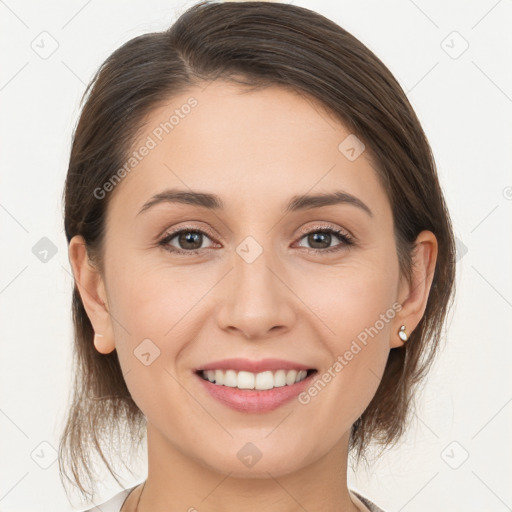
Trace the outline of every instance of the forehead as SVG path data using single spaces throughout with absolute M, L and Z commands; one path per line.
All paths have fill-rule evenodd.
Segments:
M 274 202 L 281 206 L 284 200 L 294 195 L 342 189 L 373 204 L 375 210 L 386 209 L 386 199 L 368 152 L 364 150 L 356 160 L 348 158 L 344 151 L 347 141 L 351 142 L 354 135 L 318 102 L 310 97 L 280 86 L 272 86 L 259 90 L 250 90 L 229 82 L 214 81 L 179 94 L 149 112 L 131 149 L 138 154 L 133 166 L 117 186 L 109 209 L 133 218 L 147 199 L 167 188 L 175 188 L 208 191 L 230 199 L 225 203 L 238 209 L 243 205 L 264 211 Z

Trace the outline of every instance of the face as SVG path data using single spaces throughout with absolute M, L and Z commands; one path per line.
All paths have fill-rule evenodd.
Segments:
M 351 133 L 311 99 L 277 86 L 251 93 L 227 82 L 217 81 L 174 97 L 149 115 L 134 148 L 151 147 L 115 189 L 108 207 L 103 288 L 112 320 L 113 346 L 117 351 L 128 388 L 159 443 L 216 472 L 249 477 L 285 474 L 314 462 L 341 444 L 376 392 L 391 347 L 399 345 L 396 313 L 401 291 L 391 208 L 367 150 L 356 157 L 342 143 Z M 225 358 L 261 359 L 278 358 L 317 370 L 299 395 L 272 409 L 263 411 L 238 410 L 213 397 L 195 370 Z M 149 200 L 168 190 L 214 194 L 221 200 L 222 208 L 172 201 L 158 201 L 144 208 Z M 344 192 L 345 201 L 302 208 L 286 208 L 295 196 L 329 194 Z M 262 456 L 253 468 L 240 464 L 239 450 L 253 442 Z M 172 129 L 161 127 L 178 108 Z M 192 96 L 198 102 L 191 108 L 183 107 Z

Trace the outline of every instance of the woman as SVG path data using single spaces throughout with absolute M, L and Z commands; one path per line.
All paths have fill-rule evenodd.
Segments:
M 102 511 L 237 510 L 380 511 L 376 503 L 347 487 L 348 454 L 364 460 L 370 443 L 392 446 L 406 429 L 415 384 L 425 375 L 433 359 L 454 289 L 455 250 L 451 225 L 428 142 L 408 100 L 391 73 L 369 49 L 338 25 L 313 11 L 292 5 L 257 2 L 216 4 L 202 1 L 188 9 L 167 31 L 135 37 L 108 57 L 91 83 L 74 136 L 65 190 L 65 227 L 75 284 L 73 299 L 76 377 L 74 396 L 60 447 L 60 470 L 87 496 L 94 496 L 89 454 L 96 450 L 115 478 L 106 447 L 115 438 L 133 451 L 147 433 L 148 479 L 124 491 L 100 506 Z

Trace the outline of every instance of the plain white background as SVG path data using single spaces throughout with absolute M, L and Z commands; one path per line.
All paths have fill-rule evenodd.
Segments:
M 296 1 L 292 3 L 318 11 L 347 29 L 377 54 L 396 76 L 416 111 L 431 143 L 458 241 L 457 297 L 441 352 L 420 396 L 415 422 L 399 446 L 387 452 L 371 470 L 349 475 L 349 484 L 390 512 L 423 512 L 441 510 L 468 512 L 512 510 L 512 458 L 511 447 L 512 393 L 509 369 L 511 362 L 512 274 L 510 265 L 512 240 L 512 66 L 511 0 L 471 2 L 457 1 Z M 2 239 L 0 285 L 1 321 L 0 396 L 0 511 L 9 512 L 33 510 L 59 512 L 72 510 L 60 482 L 55 453 L 66 410 L 71 378 L 71 301 L 72 281 L 62 220 L 61 198 L 69 155 L 71 133 L 78 117 L 80 97 L 96 69 L 112 51 L 138 34 L 167 28 L 192 2 L 149 0 L 129 2 L 85 0 L 43 2 L 0 0 L 0 38 L 1 169 L 0 212 Z M 41 238 L 47 237 L 56 248 L 43 262 L 37 254 Z M 126 476 L 126 488 L 145 478 L 145 459 L 134 470 L 138 478 Z M 103 480 L 103 502 L 121 489 L 110 479 Z

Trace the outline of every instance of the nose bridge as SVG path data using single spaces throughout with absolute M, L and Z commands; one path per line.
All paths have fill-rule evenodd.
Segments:
M 270 309 L 275 307 L 279 301 L 280 290 L 274 274 L 271 269 L 275 260 L 272 254 L 271 244 L 267 243 L 265 247 L 252 236 L 247 236 L 236 248 L 236 255 L 234 255 L 234 276 L 237 302 L 242 305 L 253 308 L 252 314 L 257 314 L 258 309 L 262 308 L 266 308 Z
M 275 276 L 271 271 L 273 259 L 271 252 L 273 250 L 268 248 L 268 243 L 265 249 L 251 236 L 243 240 L 236 249 L 236 256 L 234 256 L 234 278 L 237 284 L 236 289 L 245 297 L 238 297 L 246 300 L 252 296 L 257 301 L 261 299 L 269 300 L 275 298 L 276 289 Z M 263 292 L 264 297 L 260 297 Z
M 218 320 L 222 328 L 235 328 L 241 331 L 248 337 L 262 337 L 271 329 L 277 326 L 290 327 L 293 317 L 293 311 L 287 295 L 287 288 L 278 276 L 280 266 L 277 259 L 272 252 L 270 237 L 265 238 L 270 248 L 264 247 L 254 236 L 247 236 L 235 249 L 233 256 L 233 268 L 227 289 L 223 298 Z

